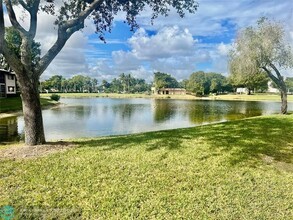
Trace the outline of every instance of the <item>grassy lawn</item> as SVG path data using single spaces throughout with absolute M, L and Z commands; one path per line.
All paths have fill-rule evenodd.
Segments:
M 214 96 L 213 99 L 220 100 L 235 100 L 252 101 L 281 101 L 281 99 L 280 95 L 276 94 L 255 94 L 251 95 L 241 94 L 230 94 L 226 95 L 222 95 Z M 288 101 L 291 102 L 293 101 L 293 95 L 288 95 Z
M 16 111 L 18 111 L 22 110 L 22 106 L 21 99 L 20 97 L 14 97 L 10 98 L 6 98 L 0 99 L 0 113 Z M 57 103 L 47 98 L 41 98 L 41 102 L 42 106 L 48 106 Z
M 202 97 L 196 97 L 192 95 L 159 95 L 137 94 L 127 94 L 107 93 L 59 93 L 62 99 L 63 98 L 76 98 L 97 97 L 122 98 L 158 98 L 185 99 L 196 99 L 200 100 L 201 99 L 222 100 L 229 100 L 256 101 L 279 101 L 281 100 L 280 95 L 276 94 L 258 94 L 248 95 L 244 94 L 240 95 L 241 94 L 234 95 L 236 94 L 221 95 L 205 97 L 201 98 Z M 288 100 L 289 102 L 293 102 L 293 95 L 288 95 Z M 51 94 L 41 94 L 41 97 L 48 98 L 49 98 Z
M 66 219 L 77 219 L 79 215 L 84 219 L 293 219 L 293 115 L 273 115 L 192 128 L 146 133 L 124 136 L 117 136 L 73 141 L 78 147 L 66 151 L 39 158 L 29 159 L 0 159 L 0 205 L 10 205 L 14 207 L 19 219 Z

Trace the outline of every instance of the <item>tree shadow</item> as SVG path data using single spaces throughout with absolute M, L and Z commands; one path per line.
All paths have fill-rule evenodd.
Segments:
M 186 147 L 186 144 L 193 140 L 203 140 L 207 147 L 207 152 L 214 152 L 213 156 L 217 156 L 221 152 L 228 152 L 232 155 L 229 160 L 230 164 L 236 164 L 248 160 L 258 158 L 263 155 L 271 157 L 278 161 L 293 163 L 293 118 L 286 116 L 284 117 L 267 117 L 248 119 L 231 122 L 219 123 L 219 124 L 189 128 L 152 132 L 123 136 L 115 136 L 98 139 L 88 140 L 82 140 L 76 143 L 83 147 L 98 147 L 103 150 L 127 149 L 128 148 L 142 146 L 147 151 L 151 151 L 163 148 L 170 150 L 179 150 Z M 201 143 L 197 143 L 193 146 L 195 147 Z
M 139 134 L 118 136 L 112 136 L 99 139 L 93 139 L 77 141 L 74 143 L 80 145 L 83 147 L 98 147 L 104 150 L 126 149 L 133 147 L 138 147 L 142 144 L 146 151 L 150 151 L 162 148 L 165 148 L 169 150 L 177 150 L 183 147 L 182 144 L 182 137 L 179 135 L 173 135 L 174 130 L 165 130 L 167 131 L 148 132 Z
M 227 152 L 229 151 L 232 155 L 230 161 L 232 165 L 252 158 L 263 156 L 268 156 L 276 159 L 274 160 L 292 163 L 293 157 L 293 121 L 291 117 L 289 121 L 285 118 L 279 117 L 274 118 L 270 117 L 265 117 L 263 118 L 240 120 L 236 122 L 228 122 L 212 126 L 207 126 L 207 128 L 199 129 L 196 133 L 196 137 L 203 137 L 209 144 L 210 151 L 217 148 Z

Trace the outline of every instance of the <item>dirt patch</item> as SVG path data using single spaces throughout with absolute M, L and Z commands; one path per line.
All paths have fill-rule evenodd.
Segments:
M 284 171 L 288 172 L 293 173 L 293 165 L 292 163 L 288 163 L 280 161 L 276 161 L 273 157 L 267 155 L 263 155 L 262 158 L 262 159 L 265 163 L 274 165 L 278 170 Z
M 30 146 L 22 145 L 14 146 L 4 149 L 0 150 L 0 159 L 5 159 L 3 158 L 12 159 L 28 159 L 40 157 L 43 157 L 50 154 L 61 152 L 63 152 L 71 148 L 77 147 L 76 146 L 76 145 L 72 143 L 68 142 L 49 142 L 43 145 Z

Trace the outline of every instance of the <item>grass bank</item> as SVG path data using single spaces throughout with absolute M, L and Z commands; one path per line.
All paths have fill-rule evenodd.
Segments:
M 281 99 L 280 95 L 276 94 L 269 94 L 262 93 L 258 94 L 254 94 L 250 95 L 242 94 L 231 94 L 223 95 L 211 96 L 212 99 L 219 100 L 232 100 L 251 101 L 281 101 Z M 288 100 L 289 102 L 293 102 L 293 95 L 288 95 Z
M 219 95 L 215 96 L 213 95 L 206 97 L 197 97 L 193 95 L 159 95 L 137 94 L 129 94 L 107 93 L 59 93 L 62 99 L 63 98 L 84 98 L 99 97 L 120 98 L 149 98 L 168 99 L 166 98 L 174 99 L 178 99 L 199 100 L 203 99 L 218 100 L 224 100 L 257 101 L 279 101 L 281 100 L 280 95 L 276 94 L 255 94 L 251 95 L 241 94 L 231 94 Z M 41 97 L 45 98 L 49 98 L 51 94 L 41 94 Z M 288 100 L 289 102 L 293 102 L 293 95 L 288 95 Z
M 75 219 L 81 216 L 84 219 L 293 219 L 293 115 L 273 115 L 192 128 L 153 132 L 132 135 L 80 140 L 73 140 L 76 147 L 61 153 L 52 154 L 45 157 L 29 159 L 0 159 L 0 206 L 9 205 L 14 207 L 16 216 L 21 219 L 49 219 L 53 217 L 57 219 Z
M 0 113 L 3 113 L 17 111 L 21 111 L 22 109 L 22 105 L 21 98 L 19 97 L 13 97 L 11 98 L 4 98 L 0 99 Z M 57 103 L 51 100 L 47 97 L 42 97 L 41 100 L 41 105 L 44 107 L 56 104 Z
M 109 93 L 58 93 L 61 97 L 62 98 L 152 98 L 165 99 L 169 98 L 176 99 L 198 99 L 198 98 L 192 95 L 159 95 L 139 94 L 129 94 Z M 51 94 L 41 94 L 41 97 L 50 97 Z

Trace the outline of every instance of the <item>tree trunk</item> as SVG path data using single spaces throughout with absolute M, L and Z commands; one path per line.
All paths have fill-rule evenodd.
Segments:
M 25 143 L 28 145 L 38 145 L 43 144 L 45 143 L 45 139 L 43 123 L 42 112 L 40 101 L 40 98 L 38 88 L 38 80 L 33 80 L 36 82 L 32 83 L 30 82 L 32 81 L 25 81 L 22 79 L 20 79 L 19 82 L 21 93 L 22 102 L 24 119 L 25 125 Z
M 281 114 L 287 114 L 287 88 L 282 76 L 281 75 L 277 68 L 271 63 L 270 66 L 275 72 L 276 74 L 276 76 L 273 75 L 270 70 L 266 67 L 262 67 L 263 71 L 264 69 L 265 71 L 271 79 L 278 87 L 281 93 L 281 99 L 282 103 L 281 108 Z
M 283 114 L 287 114 L 287 92 L 285 87 L 285 92 L 282 88 L 281 91 L 281 99 L 282 103 L 281 108 L 281 113 Z

